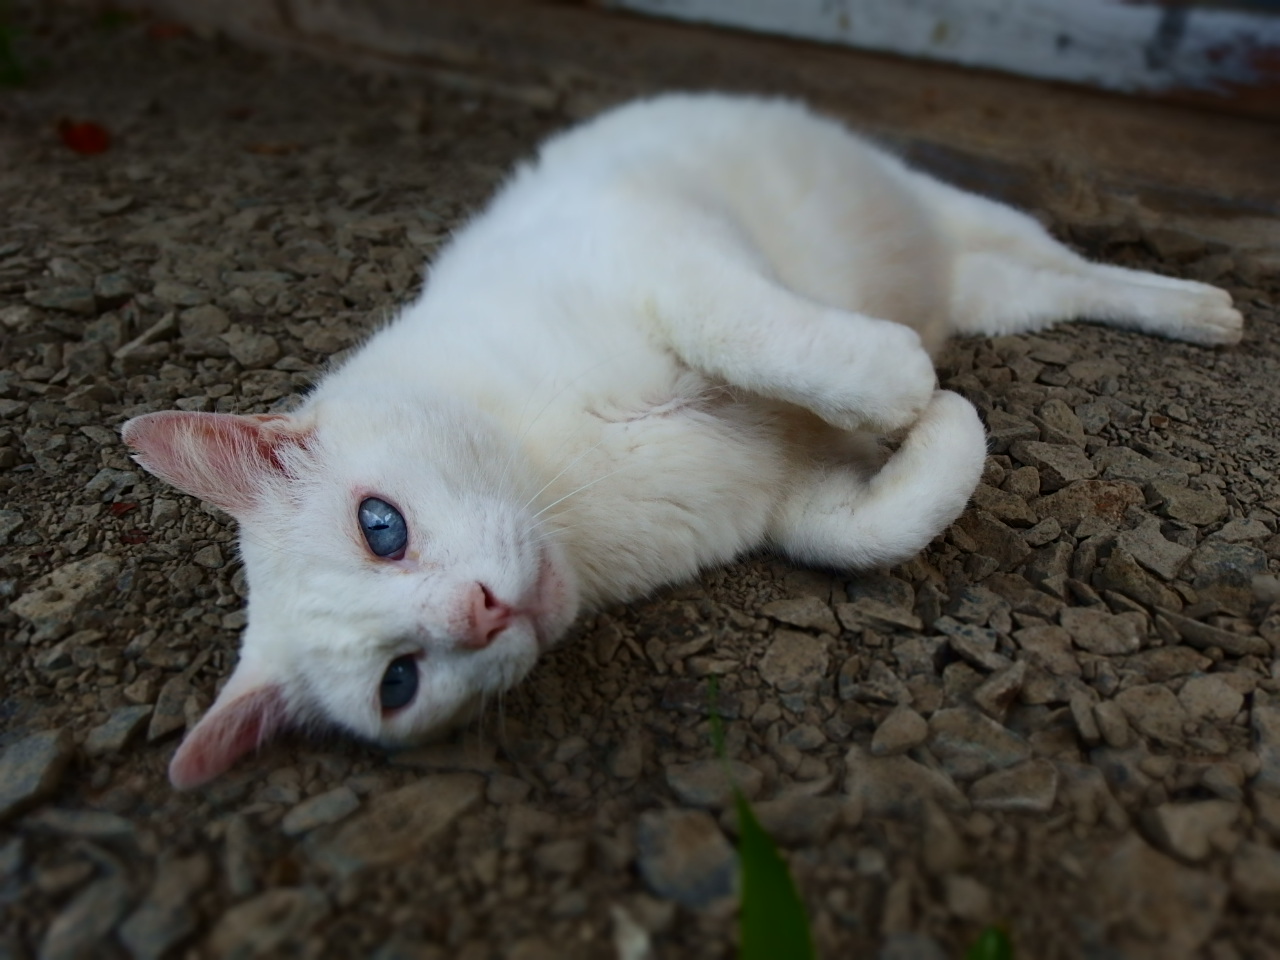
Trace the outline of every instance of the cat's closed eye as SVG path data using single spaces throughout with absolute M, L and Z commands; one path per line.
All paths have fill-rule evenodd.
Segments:
M 413 699 L 416 694 L 419 682 L 417 665 L 415 657 L 411 655 L 406 655 L 397 658 L 390 663 L 381 680 L 379 694 L 381 707 L 385 711 L 393 711 L 407 706 Z
M 403 557 L 408 538 L 407 524 L 402 514 L 394 506 L 377 497 L 368 497 L 361 502 L 357 511 L 359 525 L 369 548 L 374 555 L 386 559 L 397 560 Z

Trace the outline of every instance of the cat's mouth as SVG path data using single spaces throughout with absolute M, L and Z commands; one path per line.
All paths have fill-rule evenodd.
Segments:
M 530 598 L 531 602 L 525 610 L 533 628 L 539 653 L 545 652 L 559 641 L 572 622 L 576 614 L 576 591 L 569 576 L 563 570 L 564 565 L 555 561 L 548 550 L 544 549 L 541 553 L 538 579 Z

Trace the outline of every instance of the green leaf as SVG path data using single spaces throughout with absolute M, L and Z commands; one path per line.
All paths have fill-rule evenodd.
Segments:
M 1012 945 L 1006 932 L 1002 927 L 992 925 L 985 928 L 965 956 L 965 960 L 1013 960 L 1013 952 Z
M 734 798 L 739 824 L 739 851 L 742 885 L 739 920 L 740 938 L 740 960 L 808 960 L 815 956 L 805 909 L 792 880 L 787 866 L 767 832 L 761 827 L 745 797 L 735 787 Z

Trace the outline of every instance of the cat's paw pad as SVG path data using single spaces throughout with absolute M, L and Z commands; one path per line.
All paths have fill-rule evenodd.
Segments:
M 1206 345 L 1234 345 L 1241 341 L 1243 334 L 1243 317 L 1232 305 L 1228 295 L 1225 304 L 1202 310 L 1178 332 L 1179 338 L 1191 342 Z

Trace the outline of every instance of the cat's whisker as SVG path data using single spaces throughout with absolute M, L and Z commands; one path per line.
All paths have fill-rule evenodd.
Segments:
M 522 507 L 526 509 L 546 490 L 568 471 L 581 462 L 584 458 L 597 449 L 605 442 L 605 437 L 586 449 L 566 465 L 531 496 Z
M 628 465 L 625 465 L 583 484 L 537 511 L 531 519 L 536 520 L 556 506 L 626 469 Z

